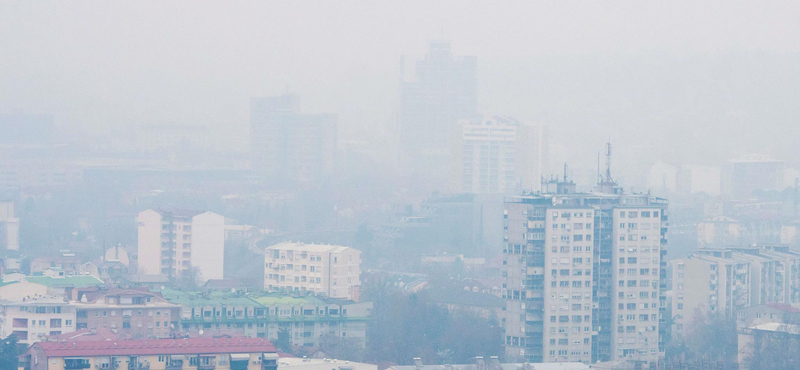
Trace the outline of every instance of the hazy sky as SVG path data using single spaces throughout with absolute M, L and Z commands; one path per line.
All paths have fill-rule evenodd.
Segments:
M 744 110 L 743 128 L 752 123 L 774 134 L 786 129 L 795 134 L 800 114 L 788 96 L 799 92 L 800 10 L 799 2 L 716 2 L 674 1 L 658 3 L 635 1 L 614 2 L 364 1 L 154 2 L 58 1 L 0 1 L 0 113 L 15 110 L 55 114 L 57 123 L 69 127 L 117 127 L 133 123 L 181 123 L 243 128 L 247 125 L 249 97 L 291 91 L 301 95 L 307 111 L 339 112 L 342 138 L 369 136 L 389 125 L 396 108 L 400 55 L 423 56 L 429 41 L 443 37 L 452 42 L 455 53 L 479 56 L 480 111 L 515 115 L 523 119 L 547 123 L 561 142 L 588 129 L 598 136 L 579 139 L 591 147 L 599 136 L 622 136 L 621 142 L 633 145 L 637 124 L 650 128 L 678 123 L 682 130 L 663 134 L 697 136 L 696 143 L 712 139 L 727 126 L 719 112 L 735 116 Z M 791 153 L 788 140 L 764 153 L 786 156 Z M 754 118 L 783 107 L 788 110 L 762 122 L 752 122 Z M 705 109 L 709 102 L 721 102 L 721 107 Z M 651 110 L 652 102 L 664 100 L 664 105 Z M 780 85 L 777 90 L 770 89 L 773 80 Z M 742 139 L 731 147 L 747 145 Z M 682 128 L 699 128 L 689 133 Z

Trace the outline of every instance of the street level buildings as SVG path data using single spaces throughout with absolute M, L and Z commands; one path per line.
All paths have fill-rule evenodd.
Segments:
M 79 340 L 38 343 L 30 347 L 20 359 L 19 370 L 109 369 L 154 370 L 177 370 L 186 369 L 209 370 L 277 370 L 277 354 L 275 348 L 269 341 L 259 338 L 197 338 L 146 340 L 101 340 L 83 341 Z
M 152 275 L 163 274 L 169 277 L 191 277 L 201 284 L 210 279 L 223 279 L 224 244 L 225 236 L 223 216 L 211 212 L 191 211 L 169 211 L 148 209 L 139 213 L 137 217 L 138 233 L 138 273 Z

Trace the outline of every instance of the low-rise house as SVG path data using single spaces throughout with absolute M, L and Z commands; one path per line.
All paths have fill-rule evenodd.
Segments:
M 179 316 L 181 331 L 195 334 L 201 331 L 217 333 L 232 334 L 249 337 L 264 337 L 258 334 L 260 330 L 263 334 L 266 317 L 266 308 L 259 303 L 241 294 L 218 292 L 186 292 L 178 290 L 166 289 L 161 292 L 168 301 L 181 307 Z
M 787 304 L 775 303 L 769 303 L 747 307 L 737 312 L 737 327 L 742 328 L 746 328 L 768 323 L 800 323 L 800 309 Z
M 292 338 L 292 344 L 297 346 L 318 347 L 321 341 L 332 337 L 350 340 L 363 349 L 366 344 L 366 329 L 373 303 L 306 296 L 290 296 L 279 294 L 271 294 L 259 296 L 241 293 L 209 292 L 187 292 L 167 289 L 161 292 L 168 301 L 181 306 L 180 321 L 181 332 L 196 336 L 199 332 L 265 338 L 276 340 L 281 330 L 287 330 Z
M 259 338 L 198 338 L 176 339 L 101 341 L 80 341 L 42 342 L 31 346 L 25 354 L 20 357 L 19 370 L 25 370 L 118 369 L 143 370 L 179 370 L 183 369 L 204 370 L 277 370 L 278 357 L 275 348 L 269 341 Z
M 76 311 L 77 329 L 110 329 L 135 338 L 162 338 L 170 335 L 179 328 L 180 306 L 169 302 L 158 293 L 151 292 L 144 287 L 139 289 L 114 289 L 83 293 L 78 301 L 74 303 Z
M 295 297 L 276 295 L 268 295 L 253 299 L 268 309 L 265 331 L 262 335 L 271 340 L 277 340 L 280 330 L 288 330 L 292 339 L 292 344 L 296 346 L 319 347 L 320 342 L 329 338 L 348 340 L 355 346 L 365 349 L 367 323 L 370 319 L 371 310 L 373 306 L 371 302 L 355 302 L 347 300 L 325 299 L 310 296 L 302 297 Z

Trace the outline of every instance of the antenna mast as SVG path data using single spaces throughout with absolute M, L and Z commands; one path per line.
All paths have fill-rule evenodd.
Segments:
M 613 183 L 613 180 L 611 176 L 611 160 L 612 148 L 611 143 L 609 138 L 607 145 L 606 161 L 606 165 L 605 182 L 609 183 Z

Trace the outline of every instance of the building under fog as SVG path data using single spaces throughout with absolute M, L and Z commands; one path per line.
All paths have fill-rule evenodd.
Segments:
M 431 42 L 427 55 L 414 65 L 414 78 L 407 81 L 405 77 L 401 75 L 401 101 L 399 123 L 398 127 L 400 160 L 403 167 L 434 176 L 434 181 L 441 179 L 442 184 L 446 184 L 450 138 L 452 132 L 456 127 L 457 120 L 461 118 L 471 118 L 477 114 L 477 58 L 473 56 L 458 57 L 453 55 L 449 42 Z
M 506 358 L 537 362 L 567 362 L 628 361 L 648 364 L 657 362 L 663 351 L 660 304 L 665 299 L 663 292 L 665 286 L 664 257 L 666 253 L 667 201 L 647 194 L 626 194 L 612 181 L 609 173 L 593 192 L 576 193 L 574 182 L 561 182 L 551 191 L 506 198 L 505 204 L 504 248 L 506 315 L 504 323 Z
M 747 198 L 751 197 L 753 192 L 759 190 L 782 190 L 783 180 L 783 173 L 785 166 L 785 161 L 773 160 L 765 156 L 749 156 L 741 159 L 729 161 L 727 173 L 729 191 L 735 198 Z
M 151 275 L 162 274 L 172 277 L 195 277 L 201 283 L 211 279 L 223 279 L 224 246 L 225 234 L 223 216 L 211 212 L 193 211 L 168 211 L 148 209 L 139 213 L 136 219 L 138 227 L 138 273 Z
M 251 165 L 253 172 L 284 185 L 317 182 L 332 173 L 334 169 L 337 141 L 337 116 L 332 114 L 302 114 L 298 112 L 299 97 L 295 95 L 283 95 L 279 96 L 251 99 L 250 124 L 251 153 L 252 157 Z
M 9 201 L 0 201 L 0 250 L 19 250 L 19 228 L 20 224 L 19 218 L 15 217 L 14 208 L 14 203 Z
M 542 174 L 541 169 L 545 159 L 544 141 L 541 128 L 525 124 L 511 117 L 499 116 L 488 116 L 460 120 L 452 134 L 450 162 L 450 190 L 455 193 L 491 193 L 500 194 L 513 191 L 518 192 L 524 190 L 538 190 Z

